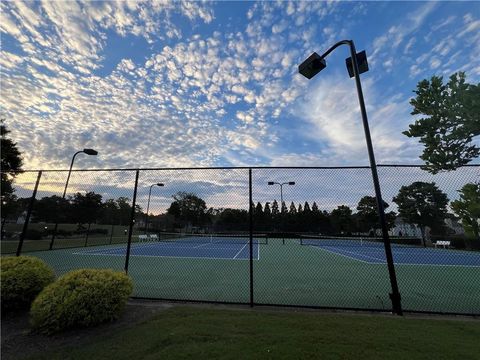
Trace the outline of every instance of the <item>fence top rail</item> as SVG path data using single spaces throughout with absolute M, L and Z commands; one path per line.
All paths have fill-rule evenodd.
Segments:
M 266 169 L 370 169 L 370 166 L 362 165 L 357 166 L 246 166 L 202 167 L 174 167 L 128 168 L 108 168 L 74 169 L 70 170 L 73 172 L 87 172 L 116 171 L 176 171 L 180 170 L 184 171 L 205 170 L 233 170 Z M 37 172 L 41 171 L 46 172 L 66 172 L 71 171 L 68 169 L 28 169 L 20 171 L 9 171 L 9 173 L 22 173 Z M 377 167 L 417 168 L 421 168 L 425 165 L 413 164 L 377 164 Z M 480 164 L 466 164 L 459 167 L 459 168 L 472 167 L 480 167 Z M 5 171 L 0 171 L 1 174 Z

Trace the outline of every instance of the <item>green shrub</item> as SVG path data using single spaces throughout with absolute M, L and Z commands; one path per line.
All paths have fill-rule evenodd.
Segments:
M 54 280 L 54 272 L 47 264 L 38 258 L 27 256 L 20 256 L 18 257 L 7 257 L 1 259 L 1 306 L 2 312 L 7 312 L 25 309 L 29 308 L 32 302 L 40 291 Z
M 57 281 L 45 288 L 33 302 L 31 310 L 31 323 L 33 328 L 43 333 L 50 334 L 68 328 L 92 326 L 117 319 L 120 315 L 133 289 L 133 285 L 131 279 L 123 273 L 109 270 L 83 269 L 70 272 L 61 277 Z

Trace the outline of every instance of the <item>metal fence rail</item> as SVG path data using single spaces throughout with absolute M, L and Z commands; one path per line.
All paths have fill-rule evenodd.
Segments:
M 385 246 L 379 232 L 378 217 L 369 167 L 254 167 L 151 169 L 103 169 L 73 170 L 65 197 L 61 197 L 68 171 L 60 170 L 25 171 L 14 177 L 14 194 L 2 194 L 2 255 L 30 255 L 44 259 L 59 275 L 76 268 L 108 268 L 127 271 L 135 283 L 134 297 L 175 300 L 325 308 L 392 311 L 391 284 L 385 253 Z M 395 270 L 403 311 L 480 315 L 480 239 L 472 226 L 454 210 L 456 201 L 462 200 L 460 191 L 467 183 L 477 187 L 480 180 L 480 165 L 463 166 L 455 171 L 433 175 L 416 166 L 400 165 L 379 165 L 378 169 L 386 211 Z M 409 219 L 407 210 L 429 213 L 422 221 Z

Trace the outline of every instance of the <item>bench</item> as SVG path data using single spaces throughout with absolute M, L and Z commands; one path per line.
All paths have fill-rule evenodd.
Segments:
M 146 241 L 144 242 L 148 241 L 148 235 L 138 235 L 138 238 L 139 242 L 143 242 Z
M 438 246 L 444 246 L 442 247 L 446 248 L 450 247 L 451 242 L 449 241 L 438 241 L 434 243 L 436 249 L 437 247 Z
M 153 241 L 158 241 L 159 239 L 157 234 L 150 234 L 150 240 Z

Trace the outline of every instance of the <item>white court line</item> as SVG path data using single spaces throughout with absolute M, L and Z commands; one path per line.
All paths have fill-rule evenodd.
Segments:
M 379 263 L 374 263 L 356 258 L 330 250 L 316 246 L 312 245 L 307 245 L 311 248 L 316 249 L 321 251 L 325 251 L 332 254 L 350 259 L 368 264 L 377 264 Z
M 387 260 L 376 257 L 362 254 L 363 253 L 357 252 L 356 252 L 345 250 L 344 249 L 333 246 L 332 247 L 332 248 L 339 251 L 343 251 L 354 255 L 362 256 L 373 259 L 378 260 L 379 260 L 384 263 L 386 263 L 386 261 Z
M 248 244 L 247 242 L 237 253 L 233 258 L 234 259 L 238 258 L 237 257 Z
M 408 263 L 396 262 L 394 261 L 395 266 L 424 266 L 447 267 L 451 267 L 474 268 L 480 268 L 480 265 L 471 265 L 449 264 L 443 264 L 421 263 Z M 368 264 L 379 265 L 385 265 L 387 262 L 374 262 L 363 260 L 356 258 L 343 254 L 330 250 L 313 245 L 308 245 L 312 248 L 325 251 L 333 254 Z
M 219 257 L 199 257 L 177 256 L 153 255 L 140 255 L 132 254 L 129 256 L 134 257 L 161 258 L 184 259 L 198 259 L 202 260 L 206 259 L 215 260 L 233 260 L 240 261 L 249 260 L 249 257 L 245 258 Z M 105 256 L 120 257 L 124 257 L 127 255 L 125 254 L 97 253 L 100 251 L 114 251 L 123 250 L 123 247 L 117 248 L 98 249 L 92 250 L 87 250 L 80 252 L 73 252 L 72 255 L 93 256 Z M 261 244 L 257 243 L 257 257 L 252 259 L 256 261 L 260 260 L 260 245 Z M 192 247 L 170 247 L 166 249 L 192 249 Z M 221 248 L 215 247 L 210 250 L 232 250 L 229 248 Z M 248 243 L 240 250 L 241 251 Z
M 250 259 L 248 258 L 240 258 L 234 259 L 231 257 L 226 258 L 214 257 L 196 257 L 174 256 L 152 255 L 130 255 L 130 257 L 137 257 L 156 258 L 160 258 L 183 259 L 187 259 L 210 260 L 228 260 L 243 261 L 247 261 Z M 124 257 L 127 255 L 123 254 L 103 254 L 81 253 L 72 253 L 73 255 L 94 256 L 103 256 L 120 257 Z M 258 261 L 256 260 L 259 260 L 254 258 L 253 260 Z
M 205 246 L 211 244 L 209 241 L 208 243 L 205 243 L 197 246 L 191 247 L 194 248 L 199 248 L 203 246 Z

